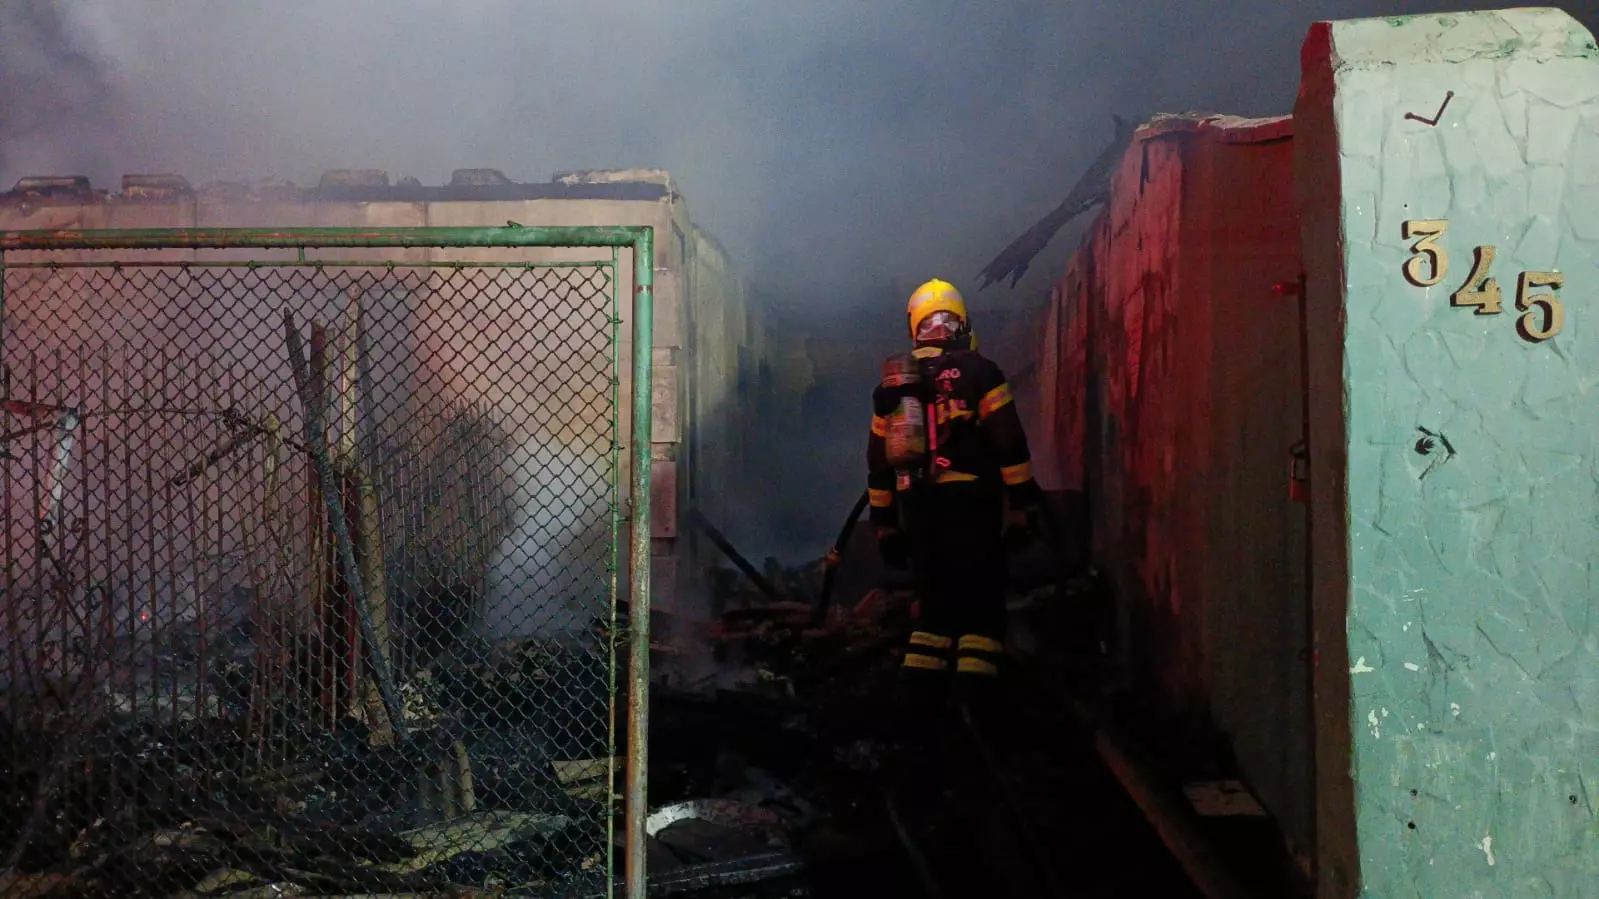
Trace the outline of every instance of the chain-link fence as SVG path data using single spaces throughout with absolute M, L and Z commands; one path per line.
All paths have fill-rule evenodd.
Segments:
M 69 252 L 13 243 L 4 257 L 3 413 L 0 423 L 0 489 L 5 495 L 0 613 L 0 836 L 6 888 L 58 895 L 220 895 L 262 887 L 300 895 L 431 892 L 466 886 L 530 895 L 608 892 L 618 837 L 617 650 L 622 427 L 618 248 L 587 251 L 596 261 L 556 262 L 550 249 L 473 249 L 471 262 L 418 261 L 441 253 L 366 251 L 249 249 L 174 262 L 140 250 Z

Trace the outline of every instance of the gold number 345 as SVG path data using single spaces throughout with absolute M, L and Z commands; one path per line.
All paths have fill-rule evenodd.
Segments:
M 1565 310 L 1558 293 L 1564 282 L 1564 276 L 1558 272 L 1520 272 L 1517 283 L 1515 306 L 1523 313 L 1517 320 L 1517 331 L 1523 339 L 1534 343 L 1549 340 L 1564 328 Z M 1404 239 L 1417 240 L 1402 268 L 1406 280 L 1417 286 L 1428 287 L 1439 284 L 1447 274 L 1450 258 L 1440 242 L 1449 225 L 1448 220 L 1406 220 L 1402 226 Z M 1460 287 L 1450 295 L 1451 306 L 1472 307 L 1477 315 L 1497 314 L 1503 312 L 1497 280 L 1489 274 L 1497 252 L 1494 246 L 1474 247 L 1472 270 Z M 1533 293 L 1541 288 L 1547 292 Z

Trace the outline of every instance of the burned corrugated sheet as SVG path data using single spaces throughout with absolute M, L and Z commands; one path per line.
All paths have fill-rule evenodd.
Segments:
M 88 177 L 79 175 L 66 176 L 30 176 L 21 178 L 10 191 L 0 195 L 0 202 L 18 205 L 29 204 L 62 203 L 67 204 L 99 201 L 104 199 L 104 193 L 95 191 Z
M 500 186 L 514 183 L 499 170 L 491 168 L 454 169 L 449 184 L 453 187 L 488 186 Z
M 318 190 L 345 188 L 385 188 L 390 185 L 387 171 L 376 169 L 338 169 L 324 172 L 319 183 Z
M 1040 416 L 1029 432 L 1038 435 L 1038 470 L 1048 486 L 1088 491 L 1095 556 L 1117 585 L 1125 662 L 1164 711 L 1203 727 L 1212 722 L 1231 739 L 1242 766 L 1298 844 L 1308 840 L 1307 701 L 1303 512 L 1288 496 L 1289 449 L 1300 437 L 1297 309 L 1272 289 L 1297 277 L 1300 265 L 1291 192 L 1290 122 L 1207 116 L 1163 116 L 1143 125 L 1115 172 L 1110 203 L 1088 233 L 1040 319 Z
M 194 198 L 195 193 L 189 182 L 183 176 L 168 174 L 128 174 L 123 176 L 121 198 L 128 201 L 150 201 L 189 200 Z

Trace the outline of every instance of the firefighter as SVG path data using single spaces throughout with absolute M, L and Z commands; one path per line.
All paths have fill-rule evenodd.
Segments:
M 889 357 L 873 398 L 874 412 L 867 452 L 870 517 L 884 561 L 893 568 L 910 568 L 917 600 L 916 622 L 904 655 L 901 676 L 916 709 L 943 702 L 952 687 L 958 700 L 970 702 L 987 693 L 1000 673 L 1006 618 L 1004 599 L 1008 551 L 1025 544 L 1036 531 L 1035 516 L 1041 492 L 1032 474 L 1028 444 L 1006 379 L 998 364 L 978 353 L 963 298 L 952 284 L 935 278 L 918 287 L 907 303 L 907 322 L 914 349 Z

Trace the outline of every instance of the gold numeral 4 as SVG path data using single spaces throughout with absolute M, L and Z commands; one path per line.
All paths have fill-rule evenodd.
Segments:
M 1404 239 L 1417 239 L 1411 250 L 1414 255 L 1407 259 L 1403 268 L 1406 279 L 1415 286 L 1426 287 L 1438 284 L 1446 275 L 1449 263 L 1448 253 L 1439 245 L 1439 241 L 1448 228 L 1448 220 L 1410 220 L 1402 223 L 1402 232 Z M 1424 278 L 1422 271 L 1425 262 L 1427 274 Z
M 1463 285 L 1450 296 L 1451 305 L 1457 307 L 1474 307 L 1477 315 L 1497 314 L 1502 312 L 1502 293 L 1495 278 L 1491 277 L 1490 272 L 1497 248 L 1490 246 L 1474 247 L 1474 261 L 1472 271 Z
M 1525 312 L 1517 321 L 1517 330 L 1524 339 L 1533 342 L 1541 342 L 1554 336 L 1562 330 L 1564 322 L 1564 307 L 1557 293 L 1563 285 L 1564 279 L 1563 274 L 1550 272 L 1523 272 L 1519 277 L 1515 301 L 1517 309 Z M 1549 292 L 1536 294 L 1530 292 L 1539 288 L 1547 288 Z M 1534 327 L 1534 318 L 1542 318 L 1541 326 Z

